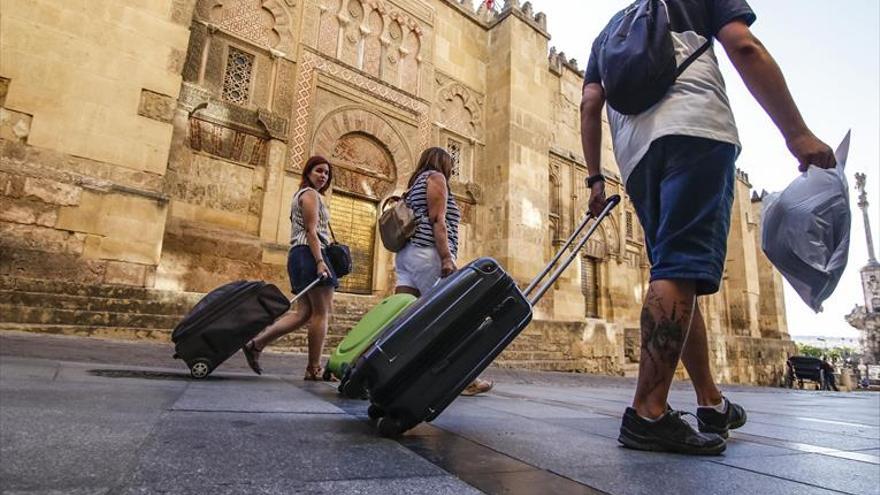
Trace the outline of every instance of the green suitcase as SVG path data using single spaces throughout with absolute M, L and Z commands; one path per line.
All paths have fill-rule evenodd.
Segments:
M 367 313 L 363 317 L 349 332 L 330 357 L 325 368 L 325 379 L 333 375 L 341 380 L 351 365 L 373 342 L 381 333 L 383 329 L 418 298 L 409 294 L 395 294 L 385 299 L 378 305 Z

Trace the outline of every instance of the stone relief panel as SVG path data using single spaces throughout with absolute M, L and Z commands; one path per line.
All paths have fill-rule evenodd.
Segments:
M 321 0 L 318 5 L 320 21 L 315 44 L 319 52 L 336 59 L 411 93 L 418 94 L 421 85 L 422 53 L 424 31 L 419 21 L 382 0 Z
M 363 108 L 347 107 L 333 112 L 323 119 L 314 138 L 312 153 L 327 156 L 337 166 L 334 172 L 334 189 L 354 193 L 377 200 L 384 198 L 393 191 L 399 170 L 410 170 L 413 166 L 412 154 L 401 135 L 384 117 Z
M 400 63 L 400 57 L 401 53 L 399 49 L 403 40 L 404 30 L 401 24 L 398 20 L 393 20 L 389 25 L 387 41 L 388 47 L 382 60 L 382 66 L 381 71 L 382 79 L 392 85 L 397 85 L 399 81 Z
M 290 115 L 293 106 L 295 71 L 295 64 L 286 60 L 281 60 L 279 64 L 276 82 L 277 85 L 275 95 L 273 110 L 279 114 L 286 117 Z
M 321 12 L 320 19 L 320 26 L 318 30 L 318 35 L 317 46 L 320 52 L 332 57 L 336 57 L 338 52 L 340 29 L 340 12 L 343 2 L 342 0 L 321 0 L 319 4 L 319 8 Z
M 382 37 L 384 29 L 384 21 L 378 10 L 373 10 L 368 16 L 366 24 L 365 36 L 363 44 L 363 62 L 362 67 L 365 72 L 375 77 L 380 77 L 381 62 L 383 49 Z
M 279 0 L 204 0 L 199 3 L 198 12 L 203 19 L 241 38 L 261 47 L 278 49 L 287 52 L 292 51 L 294 41 L 291 31 L 291 15 L 289 9 L 293 2 L 283 2 Z
M 347 6 L 339 18 L 342 24 L 343 35 L 338 56 L 340 60 L 349 65 L 357 67 L 361 67 L 360 63 L 360 54 L 363 40 L 361 27 L 365 19 L 364 5 L 359 0 L 347 0 Z
M 483 96 L 478 94 L 460 83 L 442 74 L 438 74 L 437 83 L 440 88 L 437 94 L 435 117 L 438 123 L 444 127 L 471 139 L 481 140 L 483 136 L 482 109 L 484 102 Z
M 389 194 L 394 187 L 394 167 L 390 155 L 381 143 L 371 136 L 363 133 L 349 133 L 338 140 L 330 157 L 331 161 L 336 165 L 334 180 L 334 189 L 361 194 L 376 199 L 381 198 Z
M 421 47 L 421 42 L 420 37 L 415 31 L 410 30 L 403 42 L 400 51 L 401 55 L 400 76 L 400 84 L 403 89 L 411 93 L 418 94 L 419 90 L 421 57 L 420 53 Z
M 267 148 L 267 141 L 260 137 L 196 118 L 190 118 L 189 145 L 192 150 L 205 152 L 211 155 L 239 163 L 253 165 L 261 165 L 265 163 Z

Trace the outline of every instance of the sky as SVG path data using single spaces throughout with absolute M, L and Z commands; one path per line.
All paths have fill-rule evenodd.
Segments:
M 792 335 L 823 335 L 854 338 L 859 333 L 843 319 L 857 304 L 864 304 L 859 271 L 868 261 L 865 230 L 854 187 L 856 172 L 866 173 L 870 217 L 876 256 L 880 229 L 880 3 L 876 0 L 748 0 L 758 18 L 752 29 L 781 67 L 793 96 L 807 124 L 818 137 L 835 149 L 848 130 L 852 128 L 852 140 L 846 172 L 850 187 L 853 217 L 849 263 L 835 292 L 824 304 L 824 312 L 815 315 L 786 282 L 785 297 L 789 330 Z M 715 45 L 744 148 L 736 165 L 748 174 L 754 189 L 772 192 L 782 190 L 797 176 L 797 165 L 776 128 L 747 90 L 719 45 Z M 632 0 L 531 0 L 535 11 L 546 13 L 552 46 L 578 60 L 581 68 L 586 66 L 590 44 L 614 13 L 629 4 Z

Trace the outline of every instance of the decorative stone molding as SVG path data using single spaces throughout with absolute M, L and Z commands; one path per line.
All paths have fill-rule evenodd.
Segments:
M 320 4 L 320 19 L 315 46 L 326 55 L 414 94 L 419 94 L 424 30 L 418 19 L 382 0 L 322 0 L 326 3 Z
M 189 145 L 191 149 L 203 152 L 238 163 L 256 166 L 265 164 L 267 152 L 267 143 L 265 139 L 239 130 L 234 129 L 212 122 L 193 117 L 189 122 Z
M 277 114 L 268 111 L 264 109 L 258 109 L 257 114 L 257 121 L 264 127 L 266 131 L 272 138 L 284 141 L 287 137 L 288 125 L 288 119 L 284 118 Z
M 398 171 L 414 169 L 412 152 L 407 145 L 404 137 L 381 115 L 364 107 L 343 107 L 330 113 L 318 124 L 310 147 L 311 153 L 328 157 L 337 167 L 334 178 L 334 187 L 378 200 L 389 194 L 395 188 Z
M 483 136 L 482 108 L 484 104 L 484 97 L 461 83 L 439 73 L 435 79 L 441 88 L 437 93 L 436 117 L 438 124 L 454 131 L 467 138 L 481 140 Z
M 304 161 L 307 150 L 307 142 L 308 129 L 316 85 L 317 73 L 326 74 L 336 78 L 387 103 L 395 106 L 414 116 L 418 122 L 419 138 L 418 149 L 428 148 L 431 137 L 431 126 L 428 104 L 423 100 L 415 98 L 397 89 L 323 57 L 309 50 L 304 50 L 296 90 L 295 111 L 289 137 L 288 170 L 298 171 Z
M 283 141 L 287 139 L 289 123 L 288 119 L 280 114 L 263 109 L 251 110 L 229 103 L 215 97 L 208 91 L 198 86 L 187 83 L 183 83 L 178 103 L 179 107 L 192 116 L 197 113 L 197 119 L 233 128 L 267 139 L 271 137 Z
M 295 6 L 293 1 L 281 0 L 200 0 L 197 9 L 197 14 L 206 22 L 212 23 L 224 30 L 264 48 L 288 48 L 294 40 L 291 31 L 292 17 L 289 10 Z

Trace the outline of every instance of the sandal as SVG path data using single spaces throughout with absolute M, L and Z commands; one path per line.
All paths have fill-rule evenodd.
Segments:
M 322 379 L 323 370 L 321 366 L 311 367 L 313 366 L 307 366 L 305 371 L 304 380 L 307 381 L 321 381 Z
M 307 365 L 305 373 L 304 380 L 309 381 L 319 381 L 334 382 L 338 381 L 332 374 L 325 370 L 320 366 L 312 367 Z
M 485 393 L 491 390 L 494 386 L 494 382 L 490 380 L 486 380 L 479 378 L 477 378 L 463 390 L 460 395 L 465 396 L 473 396 Z
M 263 349 L 257 349 L 255 343 L 252 339 L 241 348 L 246 358 L 249 367 L 258 375 L 262 375 L 262 369 L 259 363 L 259 356 Z

